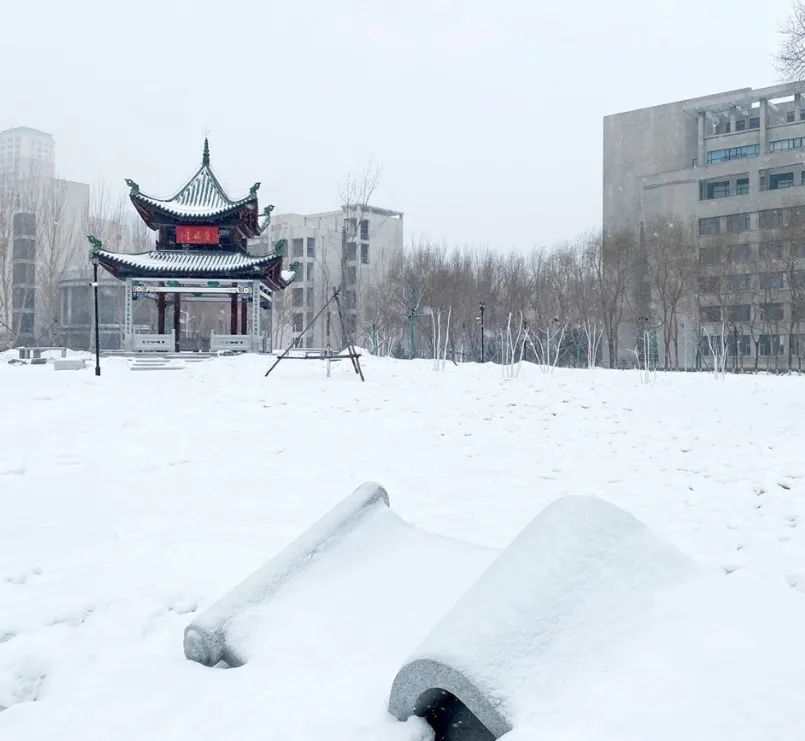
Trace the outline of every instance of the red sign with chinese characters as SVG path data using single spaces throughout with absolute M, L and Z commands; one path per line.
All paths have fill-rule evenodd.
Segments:
M 217 245 L 219 242 L 219 228 L 212 226 L 176 226 L 176 244 L 194 244 Z

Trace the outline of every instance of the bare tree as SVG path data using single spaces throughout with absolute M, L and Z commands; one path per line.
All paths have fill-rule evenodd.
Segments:
M 636 241 L 634 233 L 629 230 L 621 230 L 608 234 L 600 234 L 588 244 L 593 253 L 591 257 L 595 272 L 595 290 L 607 344 L 609 364 L 612 369 L 618 364 L 618 339 L 623 316 L 627 291 L 630 287 L 631 271 Z
M 782 37 L 776 60 L 777 69 L 787 80 L 801 80 L 805 74 L 805 4 L 800 0 L 795 1 L 789 18 L 781 25 L 780 32 Z
M 39 329 L 44 339 L 51 344 L 56 342 L 59 324 L 60 284 L 67 271 L 78 263 L 79 250 L 85 246 L 83 234 L 87 214 L 77 211 L 76 204 L 71 203 L 68 185 L 63 180 L 43 179 L 38 182 L 33 209 L 36 219 L 36 253 L 37 257 L 36 276 L 38 305 L 40 314 Z
M 663 335 L 664 367 L 668 369 L 679 365 L 678 350 L 679 312 L 687 293 L 692 290 L 697 271 L 696 256 L 696 245 L 691 224 L 680 219 L 659 219 L 645 229 L 645 242 L 649 281 L 658 309 Z M 670 353 L 672 342 L 675 348 L 675 354 Z
M 13 341 L 13 330 L 11 325 L 12 303 L 12 261 L 13 239 L 13 221 L 18 205 L 18 196 L 13 188 L 4 183 L 0 183 L 0 338 L 3 344 Z

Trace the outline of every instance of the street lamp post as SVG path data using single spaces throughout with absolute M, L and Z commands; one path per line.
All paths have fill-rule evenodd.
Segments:
M 479 308 L 480 310 L 480 329 L 481 351 L 481 363 L 485 363 L 485 348 L 484 325 L 485 302 L 480 302 Z
M 97 256 L 93 254 L 92 258 L 93 268 L 93 281 L 92 285 L 94 292 L 94 323 L 95 345 L 95 375 L 100 377 L 101 373 L 100 363 L 99 332 L 99 309 L 98 286 L 98 263 Z

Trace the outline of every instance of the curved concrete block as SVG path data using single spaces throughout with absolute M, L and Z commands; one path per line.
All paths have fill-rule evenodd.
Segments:
M 547 506 L 493 563 L 436 626 L 393 679 L 388 710 L 401 721 L 415 714 L 427 718 L 447 738 L 496 739 L 514 728 L 521 710 L 527 713 L 538 695 L 561 679 L 568 666 L 595 653 L 596 647 L 633 626 L 632 616 L 648 609 L 655 589 L 674 584 L 692 574 L 695 567 L 685 556 L 649 531 L 644 525 L 622 509 L 594 497 L 566 497 Z M 466 719 L 465 707 L 472 715 L 466 734 L 460 722 L 439 720 L 438 713 L 453 713 L 459 707 L 458 717 Z
M 186 658 L 212 667 L 222 660 L 231 666 L 240 666 L 247 660 L 227 642 L 227 628 L 231 620 L 242 611 L 266 602 L 286 583 L 306 567 L 312 559 L 361 523 L 368 515 L 379 507 L 390 507 L 387 492 L 378 484 L 369 482 L 362 485 L 262 567 L 211 606 L 188 625 L 184 635 L 184 650 Z

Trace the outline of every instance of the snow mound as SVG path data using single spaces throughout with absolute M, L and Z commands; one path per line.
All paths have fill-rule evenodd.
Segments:
M 586 642 L 585 634 L 610 640 L 623 629 L 622 617 L 646 608 L 653 590 L 683 577 L 694 569 L 687 558 L 651 534 L 645 526 L 623 510 L 592 497 L 567 497 L 548 506 L 515 540 L 431 632 L 409 662 L 396 674 L 388 708 L 399 719 L 430 712 L 428 693 L 439 688 L 458 698 L 496 738 L 512 729 L 521 689 L 536 675 L 548 678 Z
M 231 666 L 239 666 L 246 662 L 246 657 L 232 646 L 227 634 L 229 624 L 242 612 L 267 602 L 281 587 L 354 529 L 378 507 L 389 507 L 387 492 L 379 485 L 367 481 L 275 557 L 195 619 L 185 630 L 184 649 L 187 658 L 212 667 L 222 660 Z
M 660 739 L 762 738 L 774 724 L 768 705 L 752 710 L 752 702 L 778 670 L 792 687 L 803 687 L 805 644 L 790 623 L 762 624 L 748 594 L 723 576 L 711 577 L 626 512 L 595 497 L 566 497 L 548 506 L 511 544 L 430 633 L 397 674 L 390 694 L 389 711 L 403 721 L 413 715 L 425 716 L 448 739 L 465 737 L 492 740 L 512 731 L 511 738 Z M 795 690 L 783 690 L 774 697 L 777 712 L 789 722 L 798 701 Z M 772 638 L 776 629 L 786 636 L 764 641 L 765 658 L 752 635 Z M 787 591 L 771 601 L 795 598 Z M 789 656 L 794 644 L 798 660 Z

